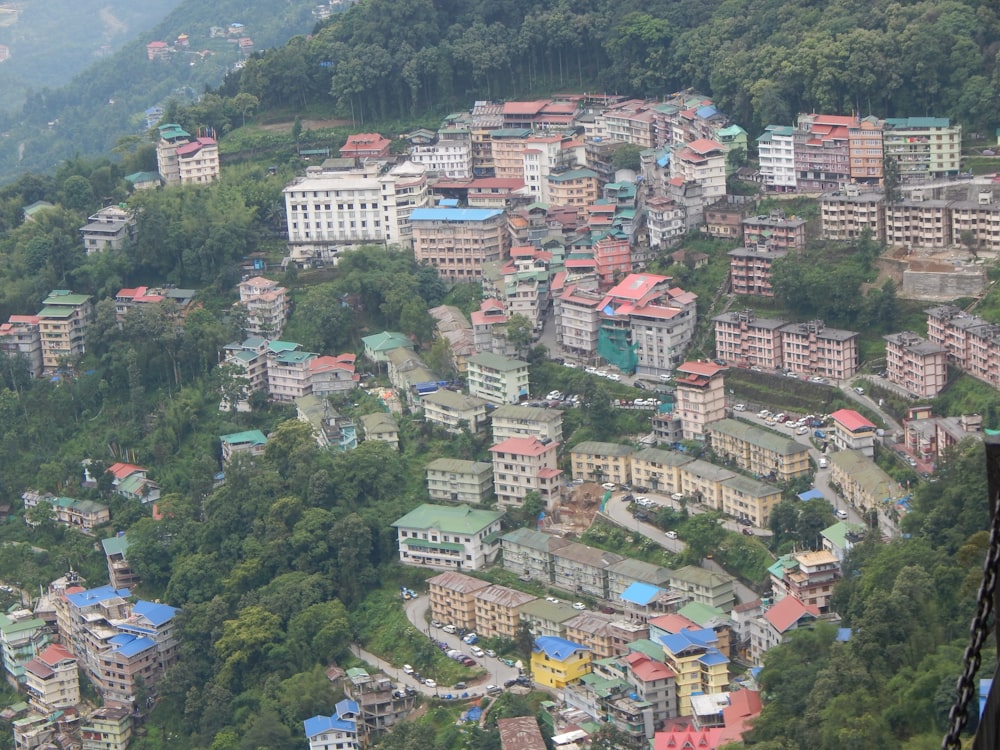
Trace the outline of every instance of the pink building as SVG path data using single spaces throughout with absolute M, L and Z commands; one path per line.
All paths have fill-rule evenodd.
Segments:
M 728 362 L 745 366 L 757 366 L 769 370 L 780 369 L 783 363 L 781 340 L 781 329 L 786 322 L 778 319 L 758 318 L 753 310 L 725 313 L 714 318 L 716 347 L 716 356 Z
M 995 387 L 1000 387 L 1000 325 L 992 324 L 977 316 L 971 315 L 952 305 L 944 305 L 927 310 L 928 338 L 931 342 L 945 347 L 950 361 L 967 373 Z
M 632 268 L 631 251 L 627 236 L 620 232 L 614 231 L 603 235 L 593 244 L 594 269 L 602 285 L 612 285 L 619 277 L 631 272 Z
M 693 440 L 705 440 L 706 428 L 707 423 L 725 418 L 725 404 L 724 373 L 728 368 L 708 362 L 686 362 L 676 367 L 676 407 L 675 412 L 681 420 L 684 439 Z
M 882 337 L 886 340 L 886 375 L 889 381 L 901 386 L 914 395 L 921 398 L 933 398 L 944 389 L 947 383 L 947 349 L 943 346 L 929 341 L 911 332 L 903 332 Z
M 349 135 L 345 144 L 340 150 L 341 157 L 348 158 L 386 158 L 390 155 L 391 141 L 377 133 L 362 133 Z
M 774 261 L 787 255 L 787 251 L 754 246 L 734 249 L 728 253 L 730 260 L 730 276 L 731 290 L 733 294 L 749 296 L 774 297 L 771 281 Z
M 546 509 L 551 510 L 558 506 L 561 496 L 562 471 L 557 468 L 557 450 L 560 443 L 547 439 L 540 440 L 533 437 L 509 438 L 493 446 L 490 450 L 493 456 L 494 484 L 499 506 L 504 507 L 520 507 L 527 493 L 533 491 L 539 493 L 544 501 Z
M 857 124 L 857 118 L 852 116 L 821 115 L 813 113 L 800 115 L 794 137 L 794 159 L 797 189 L 801 192 L 837 190 L 851 181 L 849 138 L 849 128 Z
M 170 49 L 167 43 L 162 41 L 152 41 L 146 45 L 147 53 L 147 59 L 151 61 L 159 59 L 165 59 L 169 57 Z

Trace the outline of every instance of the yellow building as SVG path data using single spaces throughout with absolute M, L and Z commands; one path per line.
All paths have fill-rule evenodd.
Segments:
M 592 655 L 590 650 L 584 646 L 562 638 L 546 636 L 536 638 L 531 658 L 531 667 L 533 679 L 537 684 L 556 689 L 561 689 L 577 681 L 592 671 Z
M 807 445 L 741 420 L 723 419 L 709 424 L 706 428 L 714 454 L 722 458 L 733 460 L 736 466 L 772 481 L 787 482 L 799 476 L 806 476 L 811 470 Z
M 691 696 L 698 693 L 705 694 L 719 693 L 724 692 L 729 682 L 728 675 L 729 660 L 718 648 L 718 638 L 716 633 L 709 628 L 697 630 L 689 630 L 683 629 L 676 633 L 664 635 L 659 639 L 663 643 L 666 665 L 675 672 L 679 716 L 692 715 Z
M 492 585 L 489 583 L 455 571 L 448 571 L 428 579 L 431 617 L 443 623 L 471 629 L 476 628 L 476 606 L 475 593 Z
M 680 491 L 683 471 L 683 467 L 694 460 L 690 456 L 674 451 L 669 451 L 656 448 L 646 448 L 632 455 L 631 469 L 634 484 L 643 487 L 649 487 L 652 491 L 672 494 Z
M 499 637 L 513 640 L 516 636 L 521 620 L 520 607 L 538 597 L 514 589 L 499 585 L 491 585 L 473 593 L 476 620 L 475 629 L 480 637 Z
M 571 453 L 572 474 L 574 479 L 582 479 L 590 481 L 624 484 L 631 482 L 631 458 L 634 450 L 629 446 L 616 443 L 593 441 L 585 441 L 572 448 Z
M 734 517 L 749 519 L 755 527 L 767 527 L 772 510 L 781 502 L 781 489 L 742 475 L 737 475 L 721 482 L 722 511 Z

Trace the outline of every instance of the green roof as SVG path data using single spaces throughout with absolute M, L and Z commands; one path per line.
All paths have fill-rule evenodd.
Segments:
M 846 549 L 848 542 L 847 538 L 847 533 L 862 534 L 866 531 L 866 525 L 840 521 L 822 530 L 821 535 L 839 549 Z
M 585 441 L 578 444 L 571 449 L 571 453 L 591 454 L 591 455 L 628 456 L 634 452 L 632 446 L 615 443 L 595 441 Z
M 797 569 L 799 565 L 798 561 L 794 558 L 793 554 L 786 554 L 773 563 L 768 569 L 768 573 L 778 579 L 783 580 L 786 572 Z
M 12 634 L 43 627 L 47 624 L 43 619 L 37 618 L 24 619 L 15 621 L 5 615 L 0 614 L 0 632 L 7 634 Z
M 505 515 L 502 511 L 476 510 L 467 505 L 449 506 L 423 504 L 393 523 L 392 526 L 400 528 L 423 529 L 436 528 L 442 532 L 464 534 L 474 534 L 484 530 Z
M 491 352 L 482 352 L 467 359 L 467 363 L 472 364 L 489 369 L 505 372 L 514 371 L 519 369 L 529 367 L 528 363 L 520 360 L 512 359 L 495 354 Z
M 401 544 L 410 547 L 442 549 L 453 551 L 463 551 L 464 548 L 462 544 L 446 542 L 436 542 L 408 537 L 402 540 Z
M 90 296 L 83 294 L 75 294 L 67 290 L 53 290 L 42 302 L 43 305 L 70 305 L 75 306 L 84 304 L 90 300 Z
M 636 652 L 641 653 L 652 659 L 664 663 L 665 656 L 662 644 L 658 644 L 647 638 L 629 642 L 626 646 L 630 652 Z
M 424 395 L 421 400 L 425 403 L 437 404 L 443 407 L 454 410 L 476 410 L 480 409 L 485 410 L 487 402 L 477 397 L 463 394 L 444 389 L 440 389 Z
M 556 604 L 540 598 L 529 601 L 521 606 L 520 609 L 521 614 L 556 623 L 562 623 L 580 614 L 568 604 L 560 603 Z
M 574 179 L 587 178 L 598 178 L 597 173 L 590 169 L 586 168 L 579 168 L 556 174 L 550 174 L 548 178 L 550 182 L 560 182 L 569 181 Z
M 384 332 L 361 338 L 365 348 L 374 352 L 381 352 L 403 347 L 412 349 L 413 345 L 411 341 L 404 333 L 385 331 Z
M 700 602 L 692 601 L 682 607 L 677 613 L 685 617 L 702 627 L 708 627 L 707 623 L 718 618 L 726 618 L 727 614 L 720 609 Z
M 947 128 L 950 124 L 949 118 L 929 117 L 908 117 L 906 118 L 887 118 L 885 122 L 889 129 L 931 128 Z
M 46 306 L 38 314 L 39 317 L 46 318 L 64 318 L 72 316 L 75 311 L 72 307 L 66 306 Z
M 361 416 L 360 419 L 366 433 L 385 432 L 398 431 L 398 424 L 395 418 L 390 414 L 383 412 L 378 412 Z
M 646 448 L 635 454 L 635 459 L 650 462 L 664 466 L 681 466 L 690 463 L 694 460 L 691 456 L 682 453 L 655 448 Z
M 761 498 L 773 495 L 780 495 L 782 491 L 778 488 L 752 478 L 741 475 L 737 475 L 722 481 L 723 484 L 740 492 L 747 496 Z
M 254 429 L 220 436 L 220 440 L 224 443 L 233 444 L 237 444 L 250 443 L 254 445 L 263 445 L 267 443 L 267 438 L 262 431 Z
M 267 342 L 267 347 L 269 351 L 276 354 L 292 352 L 298 348 L 300 344 L 293 342 L 289 342 L 277 340 Z
M 133 184 L 154 181 L 159 182 L 161 178 L 157 172 L 141 171 L 125 176 L 125 180 Z
M 451 458 L 439 458 L 429 463 L 426 468 L 428 470 L 448 472 L 458 474 L 467 474 L 480 475 L 484 473 L 492 471 L 492 463 Z
M 102 540 L 102 545 L 106 555 L 124 555 L 127 550 L 128 546 L 127 536 L 124 533 Z
M 725 418 L 708 424 L 707 429 L 709 433 L 718 433 L 736 438 L 752 445 L 783 456 L 788 456 L 808 452 L 808 447 L 797 441 L 745 421 Z

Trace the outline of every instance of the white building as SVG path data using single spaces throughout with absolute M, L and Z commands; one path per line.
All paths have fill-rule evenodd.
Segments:
M 533 437 L 541 440 L 546 439 L 558 442 L 562 441 L 562 426 L 563 412 L 558 409 L 546 409 L 517 405 L 505 405 L 497 408 L 490 414 L 493 440 L 498 443 L 510 438 Z
M 779 192 L 794 191 L 796 187 L 796 172 L 794 162 L 794 128 L 790 126 L 768 125 L 764 133 L 757 139 L 760 165 L 760 173 L 767 189 Z
M 702 186 L 704 199 L 710 202 L 726 194 L 726 162 L 727 152 L 724 146 L 716 141 L 708 139 L 698 139 L 691 142 L 672 146 L 670 164 L 672 177 L 679 178 L 685 182 L 694 182 Z
M 441 137 L 435 143 L 415 145 L 411 148 L 409 156 L 411 162 L 425 166 L 428 171 L 452 179 L 471 179 L 473 176 L 472 163 L 473 165 L 471 140 L 467 137 L 463 139 Z
M 121 249 L 132 236 L 136 221 L 134 216 L 123 204 L 104 207 L 94 214 L 88 217 L 89 223 L 80 229 L 84 244 L 84 248 L 87 255 L 110 249 Z
M 470 394 L 494 404 L 515 404 L 529 397 L 528 363 L 487 352 L 482 352 L 467 359 L 467 380 Z
M 475 510 L 466 505 L 451 506 L 424 504 L 391 524 L 397 529 L 400 559 L 403 564 L 470 570 L 480 569 L 493 560 L 500 548 L 499 540 L 503 511 Z
M 242 281 L 239 286 L 240 303 L 246 309 L 247 315 L 247 334 L 273 339 L 279 336 L 286 322 L 290 306 L 286 289 L 273 280 L 258 276 Z
M 545 502 L 545 507 L 549 509 L 556 507 L 561 496 L 562 471 L 557 468 L 557 454 L 558 442 L 527 437 L 523 438 L 509 438 L 490 448 L 493 457 L 494 485 L 499 504 L 503 506 L 520 506 L 528 492 L 538 492 Z

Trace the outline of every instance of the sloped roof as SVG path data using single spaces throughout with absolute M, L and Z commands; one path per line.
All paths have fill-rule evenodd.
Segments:
M 793 596 L 787 596 L 764 613 L 765 619 L 780 633 L 784 633 L 802 618 L 806 616 L 817 617 L 821 614 L 815 605 L 806 605 Z
M 535 641 L 533 650 L 536 652 L 544 652 L 547 657 L 559 661 L 564 661 L 574 654 L 579 651 L 591 651 L 588 647 L 565 639 L 553 636 L 539 636 Z

